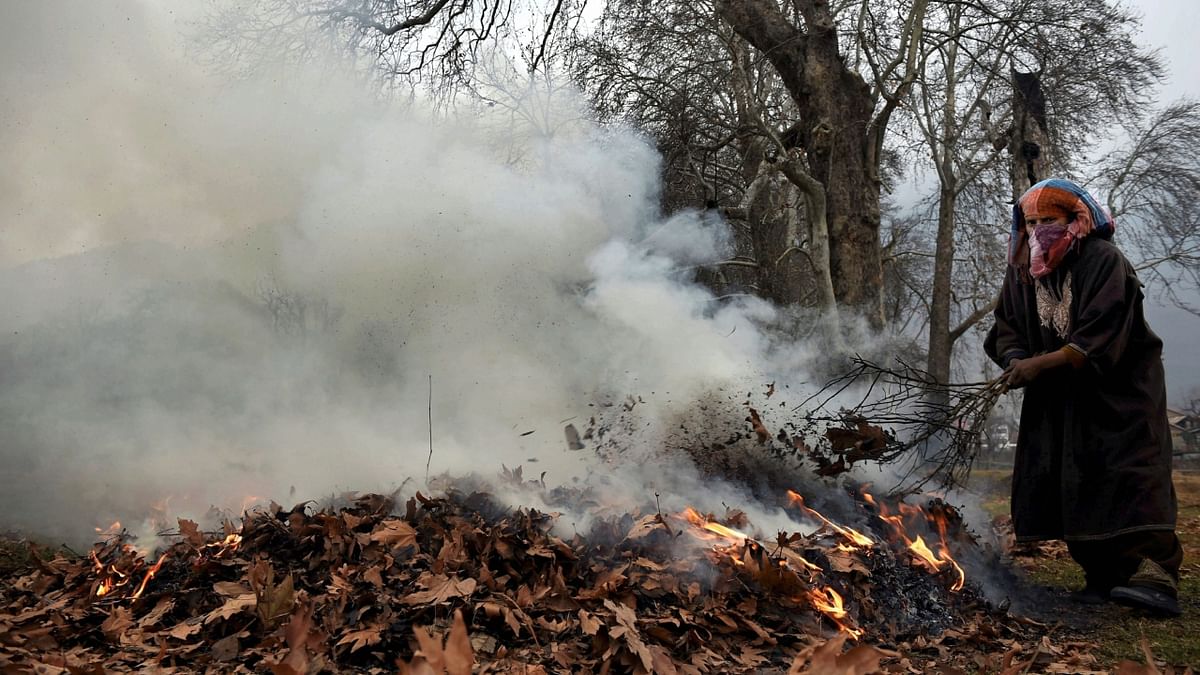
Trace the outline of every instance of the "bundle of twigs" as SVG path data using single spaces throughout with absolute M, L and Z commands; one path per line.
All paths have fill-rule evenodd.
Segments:
M 902 462 L 903 473 L 892 493 L 912 493 L 931 483 L 947 488 L 962 484 L 968 476 L 986 423 L 994 406 L 1007 387 L 1002 378 L 970 383 L 939 383 L 926 372 L 898 360 L 895 368 L 881 366 L 856 356 L 849 371 L 832 379 L 793 410 L 802 414 L 810 429 L 819 425 L 831 425 L 823 433 L 830 447 L 820 449 L 804 448 L 826 473 L 835 473 L 856 461 L 867 460 L 883 463 Z M 854 404 L 845 405 L 846 394 L 859 391 Z

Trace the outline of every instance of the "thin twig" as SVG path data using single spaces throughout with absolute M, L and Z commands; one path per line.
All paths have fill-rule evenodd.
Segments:
M 429 481 L 429 471 L 433 452 L 432 435 L 432 374 L 429 375 L 428 398 L 428 422 L 429 444 L 429 451 L 427 459 L 425 479 L 427 485 Z

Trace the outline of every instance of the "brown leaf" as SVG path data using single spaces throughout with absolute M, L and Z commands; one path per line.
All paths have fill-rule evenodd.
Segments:
M 438 604 L 457 597 L 469 597 L 474 591 L 477 585 L 476 580 L 472 578 L 462 579 L 453 578 L 442 575 L 433 575 L 425 574 L 420 581 L 428 590 L 410 594 L 404 598 L 402 602 L 409 605 L 428 604 Z
M 382 575 L 378 566 L 371 566 L 367 571 L 362 574 L 362 578 L 370 583 L 377 589 L 382 589 L 384 585 Z
M 674 660 L 666 649 L 658 645 L 653 645 L 649 648 L 652 654 L 653 666 L 651 672 L 657 675 L 678 675 L 679 671 L 676 667 Z
M 750 417 L 747 419 L 751 424 L 752 428 L 756 435 L 758 443 L 762 444 L 770 440 L 771 435 L 764 426 L 758 413 L 754 408 L 749 408 Z
M 662 533 L 669 536 L 671 532 L 658 514 L 649 514 L 638 520 L 630 529 L 626 535 L 626 541 L 634 541 L 642 539 L 654 533 Z
M 268 561 L 260 560 L 248 570 L 247 576 L 256 597 L 256 614 L 266 627 L 274 627 L 279 620 L 291 613 L 295 602 L 293 583 L 291 575 L 286 576 L 282 582 L 275 584 L 275 571 Z
M 313 627 L 312 620 L 313 607 L 306 603 L 297 603 L 294 610 L 284 631 L 286 642 L 289 648 L 288 652 L 282 660 L 272 668 L 274 675 L 306 675 L 309 670 L 310 660 L 308 646 L 309 637 Z
M 166 597 L 162 597 L 157 603 L 153 609 L 138 622 L 138 627 L 148 627 L 156 625 L 164 616 L 174 608 L 175 604 L 174 598 Z
M 342 636 L 335 645 L 339 646 L 349 644 L 351 653 L 352 653 L 365 646 L 376 644 L 381 641 L 382 625 L 375 625 L 362 629 L 349 631 Z
M 112 612 L 104 621 L 101 625 L 102 632 L 111 640 L 116 640 L 123 633 L 134 624 L 131 610 L 119 606 L 114 608 Z
M 219 594 L 226 597 L 235 597 L 254 592 L 243 584 L 236 582 L 220 581 L 213 584 L 213 590 Z
M 443 650 L 445 668 L 448 675 L 471 675 L 475 661 L 473 651 L 461 610 L 456 610 L 453 622 Z
M 844 675 L 865 675 L 879 671 L 879 662 L 889 654 L 869 645 L 858 645 L 837 658 L 836 663 Z
M 235 597 L 226 599 L 222 606 L 207 613 L 202 621 L 206 624 L 219 620 L 226 620 L 239 613 L 256 607 L 257 603 L 256 596 L 252 593 L 248 593 Z
M 166 634 L 180 640 L 185 640 L 202 629 L 202 618 L 198 617 L 194 617 L 181 622 L 166 632 Z
M 444 670 L 444 659 L 442 645 L 423 628 L 419 626 L 414 626 L 414 634 L 419 645 L 419 649 L 410 665 L 418 665 L 418 657 L 427 662 L 432 671 L 441 674 Z
M 578 614 L 581 628 L 585 635 L 593 636 L 598 633 L 601 626 L 601 622 L 593 617 L 585 609 L 580 609 Z
M 399 519 L 389 519 L 377 525 L 370 535 L 370 541 L 378 543 L 391 548 L 400 548 L 417 547 L 415 529 L 407 523 Z
M 641 661 L 642 667 L 648 672 L 653 672 L 653 656 L 642 640 L 636 625 L 637 621 L 636 614 L 632 608 L 620 603 L 615 603 L 608 599 L 603 599 L 603 605 L 613 612 L 620 626 L 624 630 L 613 637 L 623 637 L 630 649 Z M 617 632 L 610 629 L 610 634 Z
M 238 639 L 236 635 L 230 635 L 214 643 L 211 649 L 212 658 L 219 662 L 230 661 L 236 658 L 240 652 L 240 647 Z
M 202 547 L 205 542 L 205 537 L 200 531 L 198 525 L 193 521 L 185 519 L 179 519 L 177 520 L 180 533 L 186 542 L 190 545 L 197 548 Z
M 879 672 L 879 663 L 882 658 L 897 655 L 892 652 L 887 652 L 868 645 L 859 645 L 842 654 L 840 652 L 847 638 L 847 633 L 840 633 L 824 643 L 807 649 L 798 654 L 789 670 L 787 675 L 798 675 L 802 673 L 809 675 L 866 675 Z

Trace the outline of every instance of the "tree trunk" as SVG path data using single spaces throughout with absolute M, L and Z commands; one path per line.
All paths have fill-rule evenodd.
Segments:
M 1014 70 L 1012 74 L 1014 87 L 1013 102 L 1014 130 L 1010 138 L 1009 149 L 1012 161 L 1011 172 L 1014 202 L 1033 184 L 1048 177 L 1054 164 L 1053 150 L 1049 138 L 1044 95 L 1041 88 L 1040 73 L 1021 73 Z
M 957 90 L 957 43 L 951 42 L 944 50 L 945 96 L 941 111 L 941 138 L 930 142 L 939 181 L 939 203 L 934 255 L 934 272 L 931 290 L 927 372 L 937 383 L 948 383 L 950 378 L 953 338 L 951 334 L 952 287 L 955 246 L 955 214 L 957 202 L 958 186 L 954 154 L 958 149 L 959 132 L 955 119 Z M 951 31 L 958 31 L 960 13 L 951 9 L 949 21 Z
M 930 376 L 939 383 L 948 383 L 950 379 L 951 360 L 953 343 L 950 324 L 952 292 L 953 259 L 955 251 L 954 232 L 955 225 L 956 185 L 944 185 L 940 189 L 933 284 L 931 294 L 927 370 Z
M 817 0 L 797 2 L 807 30 L 803 32 L 788 20 L 774 0 L 718 0 L 717 7 L 720 17 L 771 61 L 796 104 L 802 124 L 798 138 L 807 157 L 808 173 L 823 185 L 833 287 L 839 306 L 863 315 L 876 330 L 883 326 L 878 167 L 874 166 L 874 138 L 870 127 L 874 106 L 867 83 L 841 60 L 836 30 L 827 5 Z

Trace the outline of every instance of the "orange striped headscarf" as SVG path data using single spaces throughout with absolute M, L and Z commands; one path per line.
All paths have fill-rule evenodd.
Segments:
M 1021 268 L 1028 268 L 1034 278 L 1042 277 L 1057 267 L 1079 240 L 1089 236 L 1098 236 L 1104 239 L 1111 239 L 1116 225 L 1106 210 L 1085 190 L 1071 181 L 1056 178 L 1040 181 L 1023 194 L 1014 209 L 1009 251 L 1009 264 Z M 1029 233 L 1025 224 L 1026 218 L 1038 216 L 1063 216 L 1068 221 L 1065 234 L 1042 246 L 1042 259 L 1035 261 L 1030 260 Z

